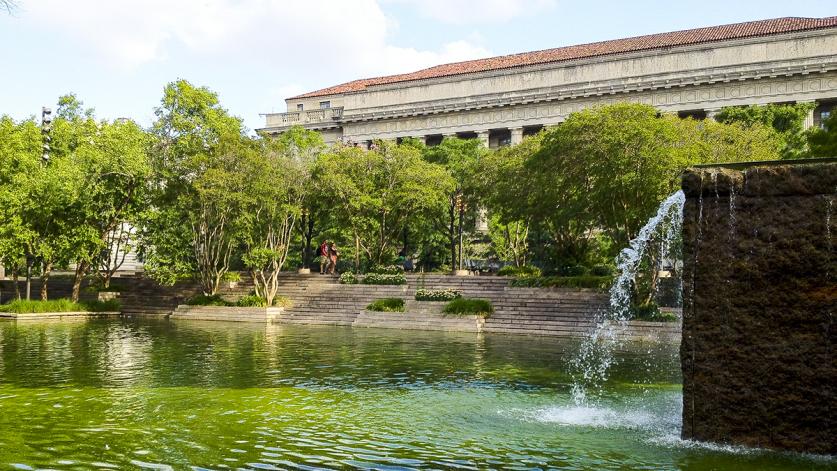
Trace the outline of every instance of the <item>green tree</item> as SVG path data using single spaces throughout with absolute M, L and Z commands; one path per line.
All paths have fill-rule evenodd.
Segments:
M 447 235 L 452 266 L 463 260 L 463 250 L 460 242 L 466 219 L 475 219 L 480 205 L 479 182 L 479 173 L 483 165 L 483 161 L 489 152 L 478 139 L 470 139 L 446 138 L 437 146 L 423 148 L 424 157 L 426 161 L 443 166 L 453 179 L 454 186 L 448 194 L 446 215 L 447 219 L 437 218 L 436 228 Z
M 420 150 L 410 145 L 398 145 L 381 142 L 376 150 L 365 151 L 355 147 L 338 147 L 322 155 L 315 168 L 315 177 L 324 195 L 328 195 L 330 206 L 335 215 L 338 224 L 347 229 L 354 243 L 355 267 L 359 270 L 361 252 L 370 263 L 379 264 L 387 262 L 394 257 L 394 248 L 406 225 L 412 220 L 428 218 L 443 207 L 454 187 L 453 180 L 443 167 L 424 161 Z
M 808 142 L 810 150 L 810 155 L 814 157 L 833 157 L 837 156 L 837 114 L 832 113 L 828 118 L 823 121 L 821 128 L 815 128 L 811 130 L 808 136 Z
M 157 118 L 151 130 L 157 139 L 151 156 L 155 171 L 153 200 L 150 208 L 143 216 L 141 234 L 147 269 L 153 278 L 168 285 L 185 275 L 196 274 L 205 294 L 215 294 L 225 273 L 229 270 L 232 254 L 240 241 L 242 228 L 241 215 L 249 200 L 247 174 L 239 169 L 239 157 L 249 151 L 252 145 L 246 137 L 240 119 L 232 116 L 220 105 L 217 95 L 205 87 L 196 87 L 183 79 L 166 85 L 160 105 L 155 111 Z
M 808 152 L 804 124 L 806 118 L 816 105 L 813 103 L 781 104 L 755 105 L 740 107 L 726 107 L 721 110 L 716 117 L 716 121 L 727 124 L 741 123 L 747 126 L 758 124 L 771 127 L 777 131 L 782 140 L 781 157 L 785 159 L 792 159 L 804 157 Z

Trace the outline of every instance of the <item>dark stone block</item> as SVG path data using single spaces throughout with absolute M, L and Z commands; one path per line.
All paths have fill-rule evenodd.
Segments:
M 837 304 L 837 258 L 834 251 L 837 218 L 832 214 L 837 206 L 837 163 L 761 167 L 741 170 L 702 168 L 685 173 L 681 184 L 687 196 L 684 212 L 684 298 L 681 358 L 684 377 L 683 437 L 689 439 L 819 453 L 837 454 L 837 431 L 834 417 L 837 374 L 833 353 L 835 331 L 833 318 Z

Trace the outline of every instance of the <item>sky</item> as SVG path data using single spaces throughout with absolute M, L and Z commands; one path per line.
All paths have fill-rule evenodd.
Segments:
M 217 92 L 223 106 L 242 119 L 251 131 L 265 124 L 259 113 L 285 112 L 284 98 L 360 78 L 407 72 L 442 63 L 654 33 L 785 16 L 825 17 L 837 15 L 836 0 L 699 0 L 304 0 L 13 0 L 18 5 L 10 14 L 0 9 L 0 112 L 20 120 L 39 114 L 42 106 L 53 106 L 59 96 L 73 92 L 102 119 L 129 118 L 149 127 L 166 83 L 182 78 Z

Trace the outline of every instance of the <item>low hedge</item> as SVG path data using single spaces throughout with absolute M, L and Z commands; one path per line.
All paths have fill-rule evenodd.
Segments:
M 510 286 L 515 287 L 552 287 L 583 288 L 594 289 L 602 291 L 609 289 L 612 282 L 612 277 L 608 276 L 600 276 L 584 275 L 582 276 L 561 276 L 539 277 L 526 277 L 514 279 L 510 282 Z
M 450 301 L 461 297 L 461 293 L 457 290 L 449 288 L 447 289 L 439 290 L 417 289 L 415 295 L 415 300 L 420 301 Z
M 339 280 L 340 284 L 356 284 L 358 283 L 358 279 L 356 275 L 354 273 L 350 272 L 345 272 L 340 275 Z
M 498 270 L 497 275 L 502 276 L 527 277 L 540 277 L 542 273 L 538 267 L 530 266 L 523 266 L 519 267 L 511 265 L 502 267 Z
M 218 294 L 209 296 L 201 294 L 194 296 L 186 301 L 186 305 L 205 306 L 235 306 L 235 303 L 230 302 L 224 299 Z
M 405 308 L 405 300 L 398 298 L 385 298 L 381 299 L 378 299 L 367 305 L 366 309 L 370 311 L 385 312 L 404 312 Z
M 402 285 L 406 284 L 406 278 L 403 273 L 397 274 L 387 274 L 371 273 L 364 276 L 361 280 L 361 284 L 374 285 Z
M 631 307 L 631 319 L 635 320 L 653 322 L 675 322 L 679 320 L 676 314 L 672 312 L 662 312 L 656 304 L 648 304 L 646 305 L 635 305 Z
M 459 316 L 468 315 L 475 315 L 483 317 L 489 317 L 494 311 L 493 305 L 490 301 L 482 299 L 459 298 L 451 301 L 444 307 L 443 312 L 446 314 Z
M 237 306 L 242 307 L 267 307 L 267 300 L 260 296 L 254 294 L 241 297 L 236 303 Z
M 0 311 L 19 314 L 62 312 L 117 312 L 121 310 L 121 303 L 116 299 L 105 301 L 86 301 L 75 303 L 68 299 L 60 299 L 43 301 L 39 300 L 24 300 L 14 300 L 7 304 L 0 305 Z
M 385 266 L 376 266 L 369 270 L 369 273 L 382 274 L 395 275 L 405 273 L 402 267 L 398 265 L 387 265 Z

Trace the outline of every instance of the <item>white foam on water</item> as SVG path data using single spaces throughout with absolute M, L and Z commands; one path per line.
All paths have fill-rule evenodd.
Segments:
M 540 409 L 530 414 L 535 421 L 572 426 L 587 426 L 595 428 L 648 428 L 660 422 L 660 418 L 645 410 L 619 410 L 603 407 L 579 406 L 574 405 L 570 406 L 557 406 Z

